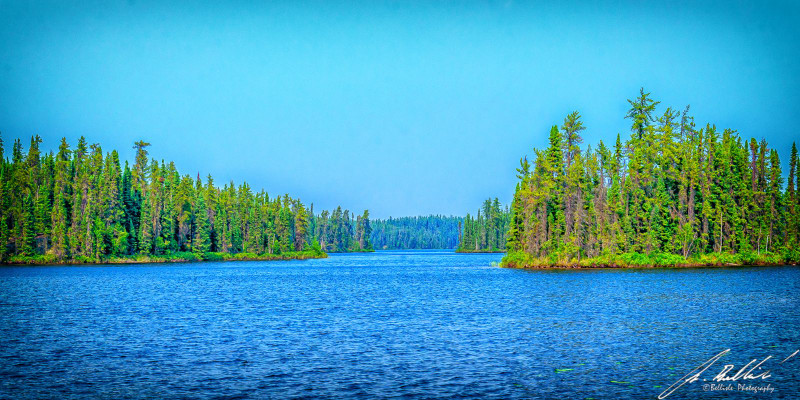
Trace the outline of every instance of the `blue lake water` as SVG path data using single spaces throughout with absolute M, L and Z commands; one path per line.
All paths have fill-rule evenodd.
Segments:
M 726 349 L 732 350 L 694 382 L 684 385 L 667 398 L 725 399 L 732 398 L 800 398 L 800 354 L 780 364 L 800 346 L 800 267 L 524 271 L 497 268 L 501 254 L 457 254 L 441 251 L 411 251 L 331 255 L 329 259 L 285 262 L 238 262 L 122 266 L 0 267 L 0 398 L 542 398 L 593 399 L 653 398 L 692 369 Z M 734 391 L 706 391 L 702 389 L 728 362 L 737 366 L 732 375 L 750 361 L 772 356 L 758 372 L 772 370 L 770 378 L 733 382 Z M 738 383 L 772 387 L 775 392 L 759 394 L 735 390 Z

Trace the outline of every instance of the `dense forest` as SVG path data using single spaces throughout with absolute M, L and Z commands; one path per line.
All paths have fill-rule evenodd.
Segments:
M 498 199 L 496 197 L 494 200 L 490 199 L 485 200 L 482 206 L 478 211 L 475 218 L 467 214 L 463 222 L 463 230 L 460 228 L 459 243 L 457 252 L 500 252 L 505 251 L 506 245 L 506 234 L 509 229 L 510 217 L 510 213 L 508 207 L 502 208 Z
M 0 257 L 3 262 L 138 262 L 175 260 L 304 258 L 324 256 L 309 227 L 310 214 L 300 200 L 287 195 L 271 197 L 264 191 L 254 192 L 247 183 L 216 186 L 211 176 L 203 180 L 179 173 L 174 163 L 149 159 L 148 142 L 135 142 L 136 156 L 132 167 L 126 161 L 123 168 L 117 151 L 104 152 L 99 144 L 89 144 L 82 136 L 73 149 L 63 138 L 56 154 L 40 152 L 41 138 L 34 136 L 25 152 L 19 139 L 14 141 L 10 162 L 4 156 L 0 162 Z M 3 154 L 3 143 L 0 137 L 0 154 Z
M 431 215 L 429 216 L 391 218 L 373 221 L 371 241 L 377 249 L 453 249 L 457 247 L 459 234 L 459 228 L 462 218 L 450 216 Z
M 512 217 L 507 242 L 509 253 L 503 261 L 508 266 L 687 265 L 763 264 L 798 262 L 798 186 L 796 145 L 792 145 L 789 162 L 788 181 L 783 178 L 778 150 L 769 147 L 765 140 L 743 139 L 734 129 L 719 130 L 712 124 L 697 128 L 687 106 L 681 113 L 669 107 L 658 115 L 656 108 L 659 103 L 642 89 L 637 99 L 629 100 L 630 108 L 625 117 L 631 121 L 631 135 L 624 141 L 618 136 L 612 147 L 600 142 L 596 148 L 580 148 L 584 126 L 578 111 L 568 114 L 561 127 L 552 126 L 547 149 L 534 149 L 534 160 L 521 159 L 518 171 L 518 182 L 511 207 Z
M 332 212 L 325 210 L 318 216 L 313 216 L 310 222 L 314 237 L 324 252 L 368 252 L 373 250 L 371 239 L 372 226 L 370 222 L 368 209 L 361 215 L 354 217 L 349 210 L 342 210 L 340 205 Z

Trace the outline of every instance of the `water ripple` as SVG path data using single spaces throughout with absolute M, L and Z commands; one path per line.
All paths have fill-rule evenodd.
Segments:
M 737 362 L 768 355 L 788 355 L 800 346 L 800 271 L 797 267 L 578 271 L 521 271 L 487 267 L 501 255 L 458 255 L 447 252 L 381 252 L 374 254 L 334 255 L 327 259 L 290 262 L 260 262 L 81 267 L 0 267 L 0 398 L 217 398 L 221 399 L 276 398 L 653 398 L 683 373 L 728 347 Z M 775 398 L 800 398 L 798 364 L 774 374 Z M 751 393 L 706 393 L 695 386 L 670 398 L 753 398 Z

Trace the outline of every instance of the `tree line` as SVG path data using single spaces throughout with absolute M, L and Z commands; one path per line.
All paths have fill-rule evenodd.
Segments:
M 783 178 L 779 153 L 764 140 L 744 139 L 733 129 L 720 130 L 711 123 L 697 128 L 688 106 L 681 112 L 669 107 L 657 115 L 658 102 L 642 89 L 638 97 L 629 101 L 630 108 L 625 117 L 631 121 L 630 135 L 624 142 L 618 134 L 614 145 L 608 146 L 600 140 L 596 148 L 581 148 L 584 126 L 578 111 L 566 115 L 562 125 L 551 127 L 547 149 L 534 149 L 534 161 L 523 158 L 517 171 L 518 181 L 511 207 L 511 221 L 507 237 L 509 253 L 505 260 L 508 265 L 599 264 L 734 264 L 797 262 L 799 231 L 798 204 L 797 148 L 792 144 L 787 180 Z
M 375 247 L 379 249 L 389 250 L 398 249 L 402 250 L 409 249 L 453 249 L 457 247 L 460 227 L 462 218 L 452 216 L 430 215 L 426 216 L 407 217 L 382 219 L 373 221 L 373 227 L 371 239 Z
M 339 206 L 332 212 L 325 210 L 317 216 L 312 216 L 311 223 L 311 232 L 323 251 L 328 252 L 365 252 L 374 251 L 371 239 L 372 227 L 369 217 L 369 211 L 365 210 L 362 215 L 354 216 L 349 211 Z
M 89 144 L 82 136 L 74 148 L 63 138 L 57 152 L 43 153 L 40 149 L 41 137 L 32 137 L 26 153 L 19 139 L 13 141 L 11 161 L 2 156 L 0 162 L 0 261 L 35 260 L 39 262 L 96 262 L 125 257 L 142 259 L 148 257 L 187 259 L 264 258 L 300 258 L 324 256 L 309 227 L 311 215 L 301 201 L 287 195 L 270 197 L 265 191 L 254 192 L 247 183 L 216 186 L 210 174 L 205 181 L 178 172 L 174 163 L 149 159 L 148 142 L 135 142 L 136 156 L 132 166 L 126 161 L 123 167 L 117 151 L 104 152 L 99 144 Z M 3 141 L 0 137 L 0 154 L 3 154 Z
M 457 250 L 459 252 L 497 252 L 504 251 L 506 247 L 506 234 L 509 229 L 509 225 L 511 218 L 508 207 L 501 207 L 498 198 L 484 200 L 482 207 L 478 211 L 474 218 L 468 213 L 464 219 L 463 224 L 463 229 L 459 226 L 459 244 Z

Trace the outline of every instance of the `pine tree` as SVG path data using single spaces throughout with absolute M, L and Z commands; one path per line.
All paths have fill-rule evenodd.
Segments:
M 306 233 L 309 223 L 307 212 L 299 200 L 295 203 L 295 220 L 294 251 L 302 251 L 306 244 Z
M 362 225 L 362 233 L 361 237 L 360 248 L 364 250 L 372 250 L 373 248 L 371 241 L 372 228 L 370 222 L 368 209 L 364 211 L 361 217 Z
M 633 120 L 632 130 L 635 135 L 634 137 L 640 140 L 643 139 L 653 121 L 652 115 L 655 111 L 656 106 L 661 103 L 650 99 L 650 93 L 645 93 L 643 88 L 641 88 L 639 97 L 634 100 L 627 100 L 631 107 L 631 108 L 625 117 Z
M 200 193 L 197 197 L 194 209 L 195 232 L 192 247 L 192 251 L 199 256 L 203 256 L 210 249 L 209 226 L 208 215 L 204 196 Z
M 55 167 L 55 193 L 52 211 L 51 212 L 51 238 L 53 251 L 58 260 L 64 260 L 70 257 L 70 249 L 68 233 L 70 224 L 68 218 L 69 212 L 68 205 L 70 180 L 69 173 L 70 150 L 66 138 L 62 138 L 56 158 Z
M 784 221 L 780 218 L 783 205 L 783 197 L 781 192 L 783 185 L 783 181 L 779 156 L 776 150 L 772 149 L 769 156 L 768 189 L 767 193 L 769 208 L 769 227 L 766 246 L 766 251 L 774 251 L 782 245 L 781 240 Z
M 785 214 L 782 220 L 786 221 L 786 225 L 784 241 L 788 247 L 796 249 L 800 244 L 800 219 L 798 215 L 798 197 L 796 191 L 796 179 L 798 179 L 798 156 L 796 144 L 793 142 L 791 148 L 789 170 L 786 191 L 786 203 Z
M 153 254 L 154 250 L 154 231 L 152 211 L 152 194 L 145 194 L 141 205 L 140 216 L 141 214 L 140 230 L 138 237 L 138 249 L 140 254 L 146 255 Z
M 33 196 L 29 194 L 25 198 L 23 203 L 22 218 L 22 233 L 19 244 L 18 254 L 25 256 L 31 256 L 35 255 L 35 240 L 36 236 L 35 227 L 35 215 L 33 203 Z

